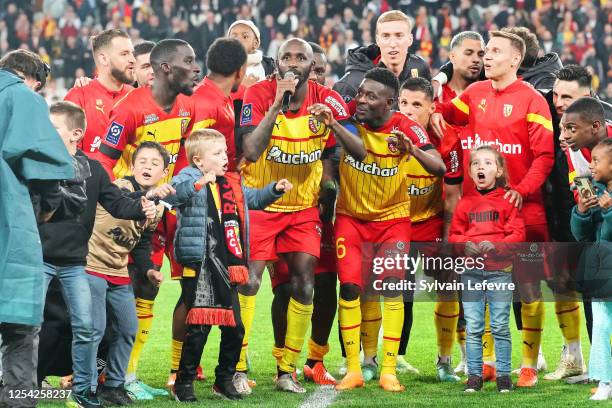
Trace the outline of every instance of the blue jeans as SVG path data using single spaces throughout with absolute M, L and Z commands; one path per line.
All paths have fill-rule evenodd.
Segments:
M 93 374 L 90 379 L 92 391 L 96 389 L 98 381 L 96 366 L 96 358 L 98 347 L 104 335 L 106 328 L 108 310 L 112 333 L 107 359 L 105 385 L 111 387 L 118 387 L 124 384 L 126 371 L 138 326 L 133 290 L 131 285 L 114 285 L 102 278 L 87 274 L 91 291 L 94 334 L 93 339 L 94 345 L 92 366 Z
M 72 329 L 72 344 L 73 392 L 81 393 L 89 388 L 92 363 L 95 364 L 95 353 L 93 341 L 92 298 L 84 266 L 71 266 L 67 267 L 57 266 L 45 263 L 44 268 L 45 283 L 43 287 L 43 298 L 45 298 L 49 284 L 55 276 L 59 279 L 64 300 L 69 310 Z
M 462 294 L 462 300 L 467 333 L 466 344 L 468 375 L 482 376 L 483 359 L 482 354 L 482 338 L 485 326 L 485 303 L 489 303 L 491 330 L 495 343 L 497 376 L 510 375 L 511 369 L 511 336 L 509 326 L 510 309 L 513 296 L 513 291 L 507 288 L 512 281 L 512 274 L 508 272 L 503 272 L 476 270 L 468 270 L 460 278 L 464 286 Z M 475 285 L 485 282 L 505 285 L 492 289 L 476 289 Z

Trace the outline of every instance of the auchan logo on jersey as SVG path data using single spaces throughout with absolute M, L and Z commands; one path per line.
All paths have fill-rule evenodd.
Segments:
M 267 155 L 265 160 L 273 161 L 277 163 L 289 164 L 296 165 L 308 164 L 313 163 L 320 160 L 322 156 L 322 151 L 318 150 L 308 153 L 301 151 L 299 153 L 293 154 L 288 153 L 284 152 L 277 146 L 272 146 Z
M 522 154 L 522 144 L 514 144 L 504 143 L 500 142 L 497 138 L 491 141 L 481 139 L 477 133 L 475 137 L 469 136 L 465 139 L 461 140 L 462 150 L 471 150 L 478 147 L 485 145 L 491 146 L 495 148 L 500 152 L 504 154 L 518 155 Z

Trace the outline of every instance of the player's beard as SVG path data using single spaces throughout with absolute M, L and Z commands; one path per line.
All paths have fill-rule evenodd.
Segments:
M 133 84 L 135 80 L 135 76 L 133 72 L 133 70 L 128 70 L 122 71 L 115 67 L 111 67 L 111 74 L 115 79 L 124 84 Z

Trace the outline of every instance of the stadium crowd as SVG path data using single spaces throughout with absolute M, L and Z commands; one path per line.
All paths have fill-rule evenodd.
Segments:
M 247 354 L 263 272 L 269 270 L 274 296 L 271 313 L 277 374 L 273 384 L 280 392 L 305 393 L 296 372 L 306 380 L 347 393 L 377 379 L 379 387 L 388 392 L 404 392 L 398 373 L 418 372 L 405 358 L 412 327 L 411 271 L 385 261 L 417 254 L 477 260 L 464 270 L 425 265 L 422 272 L 435 280 L 436 378 L 442 382 L 461 383 L 465 392 L 481 392 L 484 382 L 495 381 L 499 393 L 537 386 L 539 380 L 596 383 L 591 400 L 612 400 L 612 255 L 608 244 L 612 239 L 612 108 L 605 102 L 612 35 L 611 3 L 528 1 L 497 5 L 430 1 L 264 2 L 257 4 L 215 1 L 111 2 L 50 0 L 32 4 L 3 2 L 0 69 L 0 257 L 0 331 L 3 368 L 0 405 L 36 406 L 36 390 L 49 375 L 61 376 L 70 407 L 123 406 L 169 394 L 138 379 L 138 363 L 151 330 L 164 256 L 169 260 L 171 279 L 180 280 L 181 294 L 173 311 L 169 392 L 179 402 L 195 402 L 194 381 L 203 377 L 199 363 L 213 325 L 221 328 L 219 356 L 212 392 L 233 401 L 257 391 L 257 368 L 249 365 Z M 563 342 L 558 367 L 548 372 L 541 350 L 545 311 L 542 284 L 548 284 Z M 512 380 L 510 314 L 513 309 L 521 340 L 521 364 Z M 346 365 L 337 381 L 323 362 L 330 349 L 341 351 Z M 581 340 L 583 314 L 591 346 L 588 361 L 583 354 Z M 522 256 L 522 245 L 541 256 L 539 263 Z M 330 338 L 337 310 L 340 344 Z M 451 357 L 455 341 L 462 360 L 453 368 Z M 377 359 L 381 329 L 382 361 Z
M 296 37 L 317 43 L 325 50 L 328 58 L 328 84 L 333 84 L 344 72 L 346 64 L 350 64 L 349 49 L 373 43 L 376 18 L 380 13 L 392 9 L 402 10 L 414 17 L 412 53 L 423 57 L 431 66 L 434 72 L 448 60 L 449 47 L 452 36 L 461 31 L 470 30 L 479 32 L 485 36 L 488 31 L 503 27 L 526 27 L 536 34 L 543 53 L 557 52 L 564 64 L 578 64 L 587 68 L 592 74 L 594 91 L 609 102 L 612 97 L 612 67 L 610 62 L 612 46 L 612 3 L 604 1 L 570 0 L 513 0 L 496 2 L 487 0 L 423 1 L 416 0 L 354 1 L 311 1 L 289 0 L 270 1 L 156 0 L 119 0 L 113 1 L 81 0 L 1 1 L 0 26 L 0 56 L 13 49 L 24 48 L 38 53 L 53 69 L 53 77 L 45 92 L 61 99 L 76 77 L 94 74 L 89 38 L 104 29 L 119 28 L 129 33 L 135 44 L 141 40 L 157 41 L 163 38 L 179 38 L 191 43 L 201 64 L 206 50 L 215 39 L 223 35 L 234 21 L 241 19 L 253 20 L 261 30 L 260 48 L 268 57 L 274 57 L 280 44 L 287 38 Z

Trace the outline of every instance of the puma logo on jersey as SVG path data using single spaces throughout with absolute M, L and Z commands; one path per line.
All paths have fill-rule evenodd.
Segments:
M 366 163 L 356 160 L 351 156 L 347 154 L 344 159 L 344 162 L 359 171 L 372 175 L 384 177 L 391 177 L 397 175 L 398 171 L 398 167 L 396 166 L 388 168 L 383 168 L 379 167 L 377 163 Z
M 297 165 L 308 164 L 313 163 L 320 160 L 322 156 L 322 150 L 316 150 L 309 153 L 302 151 L 298 153 L 294 154 L 287 153 L 282 151 L 278 146 L 272 146 L 267 155 L 266 160 L 272 161 L 278 163 Z
M 473 139 L 470 135 L 465 140 L 461 140 L 462 150 L 471 150 L 480 146 L 484 145 L 488 145 L 493 147 L 497 149 L 500 153 L 507 154 L 518 155 L 522 154 L 522 144 L 517 144 L 503 143 L 497 138 L 493 141 L 482 140 L 477 133 Z

